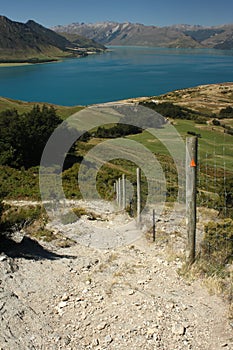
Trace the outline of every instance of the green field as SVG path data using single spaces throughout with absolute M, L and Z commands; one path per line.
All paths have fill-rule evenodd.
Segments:
M 216 166 L 224 169 L 224 162 L 226 169 L 233 172 L 233 136 L 223 133 L 223 128 L 219 126 L 210 126 L 201 124 L 197 124 L 193 121 L 187 120 L 176 120 L 175 125 L 174 125 L 179 134 L 181 135 L 184 140 L 192 135 L 187 134 L 189 131 L 194 132 L 202 137 L 198 138 L 199 150 L 199 162 L 205 162 L 207 157 L 210 166 Z M 156 154 L 169 155 L 169 153 L 165 146 L 157 139 L 147 131 L 145 131 L 141 134 L 134 135 L 127 137 L 143 144 L 152 152 Z
M 180 119 L 170 120 L 170 124 L 163 125 L 164 130 L 168 130 L 167 138 L 171 137 L 171 130 L 176 130 L 177 134 L 180 135 L 185 143 L 185 139 L 194 133 L 199 135 L 198 140 L 198 180 L 200 203 L 213 207 L 217 206 L 216 198 L 221 199 L 217 194 L 223 191 L 223 181 L 228 182 L 233 178 L 233 136 L 224 132 L 224 127 L 212 125 L 211 118 L 209 122 L 200 124 L 192 120 Z M 148 130 L 137 134 L 120 137 L 120 142 L 109 147 L 110 152 L 114 151 L 116 155 L 115 159 L 104 163 L 98 171 L 97 180 L 97 187 L 101 196 L 110 200 L 113 196 L 113 184 L 124 172 L 132 184 L 136 184 L 136 173 L 137 161 L 142 159 L 143 161 L 151 157 L 143 154 L 139 149 L 139 144 L 141 144 L 153 154 L 159 163 L 166 178 L 167 188 L 167 200 L 171 201 L 176 198 L 178 188 L 177 179 L 177 173 L 173 157 L 165 146 L 156 136 L 162 129 L 154 129 L 155 136 Z M 0 179 L 3 192 L 6 198 L 29 198 L 40 199 L 39 182 L 39 167 L 35 167 L 27 170 L 23 169 L 15 169 L 1 165 L 0 170 Z M 67 198 L 81 198 L 78 182 L 78 178 L 80 162 L 91 149 L 104 142 L 111 140 L 108 138 L 103 138 L 92 136 L 98 131 L 95 129 L 90 132 L 91 137 L 85 141 L 77 141 L 75 148 L 76 158 L 75 163 L 69 163 L 69 165 L 63 173 L 63 187 Z M 0 111 L 8 109 L 16 109 L 22 114 L 30 111 L 34 104 L 21 101 L 16 101 L 4 98 L 0 98 Z M 68 107 L 62 106 L 54 106 L 58 115 L 65 119 L 74 113 L 85 107 L 79 106 Z M 134 155 L 134 160 L 129 161 L 125 152 L 123 141 L 136 141 L 131 146 L 131 151 Z M 147 189 L 147 181 L 143 174 L 143 196 L 146 197 Z M 223 120 L 224 124 L 232 125 L 232 119 Z M 107 125 L 105 130 L 109 130 L 114 125 Z M 87 181 L 92 174 L 87 172 L 86 179 Z M 43 102 L 37 105 L 42 106 Z
M 21 114 L 31 111 L 31 110 L 35 104 L 41 107 L 44 105 L 51 106 L 53 106 L 57 112 L 58 115 L 64 119 L 68 118 L 68 117 L 84 108 L 85 107 L 79 106 L 63 106 L 40 102 L 29 102 L 17 100 L 13 100 L 9 98 L 0 97 L 0 112 L 4 111 L 7 109 L 15 109 Z

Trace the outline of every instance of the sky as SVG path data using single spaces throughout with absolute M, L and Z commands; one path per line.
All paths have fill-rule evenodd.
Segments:
M 171 0 L 97 0 L 17 0 L 0 0 L 0 14 L 18 22 L 25 22 L 30 18 L 47 27 L 51 27 L 60 24 L 62 25 L 79 22 L 91 23 L 107 21 L 141 23 L 147 25 L 165 26 L 175 24 L 197 24 L 209 26 L 233 23 L 233 0 L 178 0 Z

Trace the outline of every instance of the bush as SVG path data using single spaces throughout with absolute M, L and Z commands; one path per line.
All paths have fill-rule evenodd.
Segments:
M 18 227 L 16 228 L 20 229 L 25 226 L 32 224 L 34 221 L 42 218 L 45 224 L 47 221 L 47 215 L 44 208 L 42 206 L 38 205 L 39 206 L 29 206 L 25 208 L 23 207 L 13 207 L 5 211 L 2 216 L 2 228 L 4 231 L 8 231 L 12 229 L 14 227 Z
M 233 107 L 229 106 L 228 107 L 221 109 L 219 115 L 220 113 L 219 118 L 223 119 L 224 118 L 233 118 Z
M 34 106 L 31 111 L 20 116 L 16 110 L 7 110 L 0 113 L 0 165 L 8 165 L 17 168 L 23 167 L 28 168 L 34 166 L 39 165 L 42 153 L 47 141 L 52 133 L 62 121 L 56 114 L 55 108 L 51 107 L 43 106 L 41 110 L 39 106 Z
M 219 120 L 217 119 L 213 119 L 212 124 L 216 126 L 220 126 L 221 124 Z
M 97 130 L 95 133 L 95 137 L 102 138 L 115 138 L 129 135 L 133 134 L 137 134 L 142 132 L 142 129 L 136 126 L 132 125 L 124 124 L 120 123 L 110 128 L 100 127 L 99 126 Z
M 204 226 L 204 232 L 205 232 L 202 244 L 202 254 L 217 264 L 224 265 L 229 262 L 233 260 L 233 219 L 225 219 L 218 222 L 210 222 Z
M 74 208 L 61 216 L 61 223 L 64 225 L 70 224 L 74 223 L 83 216 L 85 215 L 87 216 L 89 220 L 96 220 L 101 218 L 100 216 L 95 214 L 95 213 L 87 211 L 85 208 L 80 207 L 78 208 Z
M 179 119 L 184 119 L 195 120 L 200 118 L 200 116 L 194 111 L 188 108 L 182 107 L 178 105 L 176 105 L 170 102 L 165 102 L 157 103 L 157 104 L 153 102 L 141 102 L 140 104 L 144 106 L 152 109 L 159 113 L 163 116 L 168 118 Z

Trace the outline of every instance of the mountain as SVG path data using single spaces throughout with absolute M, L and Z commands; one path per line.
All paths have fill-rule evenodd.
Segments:
M 73 43 L 63 36 L 31 20 L 24 24 L 19 22 L 12 21 L 6 17 L 0 15 L 0 62 L 35 62 L 55 60 L 61 57 L 65 57 L 82 55 L 87 52 L 87 48 L 94 51 L 101 50 L 106 49 L 101 45 L 95 44 L 92 40 L 80 37 L 78 43 Z M 82 43 L 86 44 L 82 47 Z M 87 44 L 88 41 L 89 47 Z
M 64 32 L 60 32 L 59 34 L 64 37 L 77 47 L 89 49 L 94 49 L 98 52 L 99 51 L 103 51 L 107 48 L 105 46 L 91 39 L 89 39 L 78 34 L 72 34 Z
M 56 32 L 65 32 L 69 34 L 78 34 L 97 41 L 105 45 L 123 45 L 144 46 L 186 48 L 205 48 L 228 49 L 233 49 L 233 24 L 216 27 L 203 27 L 199 25 L 194 26 L 183 24 L 164 27 L 152 26 L 147 26 L 137 23 L 136 24 L 130 23 L 103 22 L 101 23 L 88 24 L 82 23 L 75 23 L 64 26 L 59 25 L 53 28 Z

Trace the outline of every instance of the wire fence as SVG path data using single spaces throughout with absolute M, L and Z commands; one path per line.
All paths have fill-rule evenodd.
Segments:
M 198 249 L 198 253 L 218 263 L 225 264 L 233 260 L 233 164 L 231 151 L 232 143 L 232 137 L 223 135 L 218 139 L 214 139 L 207 145 L 205 140 L 199 140 L 198 153 L 197 176 L 197 201 Z M 163 163 L 162 166 L 166 181 L 166 189 L 165 193 L 161 191 L 162 185 L 164 180 L 159 178 L 154 181 L 157 203 L 165 199 L 167 205 L 177 202 L 184 206 L 183 213 L 185 209 L 185 186 L 186 188 L 185 173 L 179 184 L 174 162 L 171 160 Z M 128 206 L 130 214 L 136 216 L 137 211 L 136 207 L 137 203 L 136 192 L 134 188 L 134 195 Z M 142 209 L 146 198 L 147 193 L 145 179 L 142 179 Z M 185 169 L 185 164 L 182 164 L 183 168 Z M 151 223 L 152 221 L 152 210 L 151 212 Z M 136 187 L 136 178 L 134 184 Z
M 199 156 L 197 190 L 197 204 L 200 208 L 199 212 L 202 213 L 206 207 L 211 210 L 209 212 L 209 217 L 207 217 L 203 226 L 203 238 L 201 244 L 201 254 L 207 257 L 214 262 L 224 264 L 231 262 L 233 259 L 233 162 L 229 150 L 232 146 L 232 140 L 224 134 L 220 143 L 217 139 L 212 140 L 212 147 L 208 147 L 208 152 L 202 152 L 202 145 L 199 146 Z

